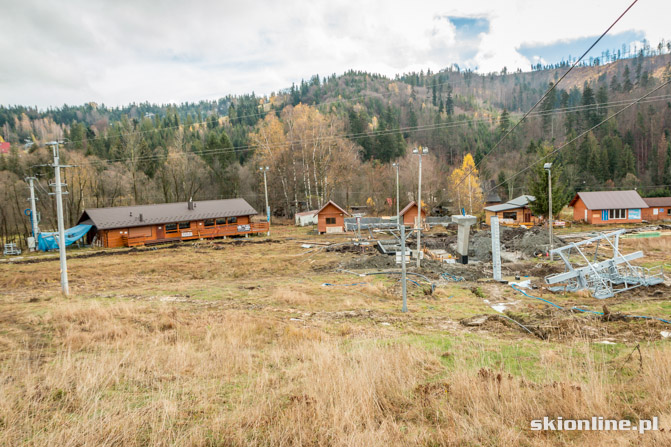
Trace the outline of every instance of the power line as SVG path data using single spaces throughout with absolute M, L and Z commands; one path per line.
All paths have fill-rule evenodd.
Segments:
M 488 117 L 468 120 L 453 121 L 444 123 L 405 127 L 396 129 L 387 129 L 380 131 L 349 134 L 339 134 L 302 140 L 293 140 L 266 146 L 268 148 L 278 148 L 300 143 L 304 144 L 334 140 L 342 138 L 356 139 L 386 135 L 395 133 L 412 131 L 417 132 L 458 127 L 474 124 L 492 122 L 493 118 Z M 589 105 L 582 105 L 537 112 L 530 114 L 534 117 L 540 117 L 549 115 L 571 113 L 626 103 L 630 100 L 620 100 L 607 103 L 597 103 Z M 236 153 L 249 151 L 262 147 L 258 145 L 243 145 L 226 148 L 222 147 L 196 152 L 184 152 L 188 155 L 212 155 L 230 153 Z M 143 157 L 129 158 L 103 159 L 96 161 L 86 161 L 82 162 L 91 165 L 98 165 L 131 161 L 138 162 L 165 158 L 165 155 L 148 155 Z M 640 100 L 639 102 L 653 102 L 671 99 L 671 94 L 666 94 Z
M 386 92 L 373 92 L 351 98 L 333 98 L 316 105 L 321 106 L 336 103 L 342 103 L 362 100 L 368 98 L 373 98 L 377 95 L 384 97 L 395 92 L 390 91 Z M 123 133 L 119 135 L 121 137 L 176 129 L 185 127 L 187 124 L 184 123 L 176 125 L 142 131 L 136 131 Z M 258 113 L 236 116 L 236 120 L 245 118 L 256 117 L 263 117 L 269 112 L 258 112 Z M 446 85 L 462 85 L 468 82 L 462 79 L 457 82 L 451 81 L 435 84 L 436 87 Z M 67 141 L 70 143 L 98 140 L 104 138 L 102 135 L 89 138 Z M 208 119 L 203 121 L 191 123 L 187 126 L 193 126 L 208 125 Z M 412 85 L 399 80 L 390 80 L 390 82 L 401 82 L 414 88 Z M 429 86 L 419 86 L 429 89 L 433 87 L 433 84 Z M 289 96 L 288 92 L 281 94 Z M 231 120 L 230 115 L 224 115 Z M 440 75 L 434 73 L 434 77 Z
M 457 187 L 477 169 L 492 152 L 498 148 L 502 141 L 520 125 L 525 119 L 559 84 L 598 43 L 619 21 L 637 2 L 639 0 L 634 0 L 625 10 L 591 45 L 569 68 L 545 93 L 524 115 L 519 121 L 502 136 L 489 152 L 485 153 L 482 159 L 472 168 L 464 176 L 455 187 Z
M 638 103 L 653 93 L 670 84 L 671 84 L 671 80 L 668 80 L 643 96 L 635 100 L 603 120 L 557 148 L 547 154 L 539 159 L 531 163 L 526 167 L 516 172 L 504 182 L 497 184 L 484 192 L 487 193 L 501 186 L 508 181 L 527 171 L 537 164 L 542 162 L 563 149 L 589 133 L 611 119 L 617 116 L 629 108 Z

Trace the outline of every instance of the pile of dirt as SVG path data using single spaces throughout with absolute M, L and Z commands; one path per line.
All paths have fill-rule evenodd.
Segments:
M 547 230 L 540 227 L 535 227 L 528 229 L 520 227 L 516 228 L 500 227 L 501 254 L 504 260 L 513 257 L 505 255 L 518 253 L 521 258 L 530 258 L 540 256 L 547 252 L 549 246 Z M 484 262 L 491 261 L 492 257 L 491 246 L 491 234 L 489 230 L 483 230 L 471 235 L 469 247 L 469 256 L 473 258 Z M 561 238 L 555 236 L 553 239 L 555 247 L 559 247 L 566 244 Z
M 467 281 L 474 281 L 492 274 L 487 270 L 485 265 L 475 264 L 466 265 L 458 264 L 445 264 L 447 263 L 426 259 L 422 260 L 420 269 L 416 268 L 415 259 L 407 264 L 407 271 L 423 274 L 430 278 L 437 280 L 441 279 L 441 273 L 447 273 L 456 277 L 462 277 Z M 395 262 L 395 257 L 386 255 L 376 254 L 370 254 L 356 257 L 340 264 L 338 269 L 351 270 L 400 270 L 401 266 Z

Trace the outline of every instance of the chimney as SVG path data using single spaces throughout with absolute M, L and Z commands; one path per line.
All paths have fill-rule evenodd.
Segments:
M 193 201 L 191 197 L 188 202 L 188 209 L 193 211 L 195 206 Z

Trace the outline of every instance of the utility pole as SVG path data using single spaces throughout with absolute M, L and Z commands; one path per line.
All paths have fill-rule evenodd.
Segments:
M 393 165 L 396 169 L 396 209 L 397 223 L 401 224 L 400 223 L 400 219 L 399 200 L 399 195 L 400 197 L 399 188 L 399 163 L 393 163 Z
M 264 167 L 260 167 L 259 169 L 263 172 L 264 180 L 265 197 L 266 211 L 267 221 L 269 225 L 269 229 L 267 235 L 270 236 L 270 209 L 268 200 L 267 179 L 266 174 L 269 169 L 268 165 Z
M 548 219 L 549 227 L 549 238 L 550 256 L 550 260 L 553 261 L 553 256 L 552 252 L 553 248 L 553 220 L 552 197 L 552 192 L 551 171 L 552 163 L 545 163 L 544 168 L 548 174 L 548 184 L 549 206 L 549 221 Z
M 406 264 L 405 253 L 406 243 L 405 230 L 405 226 L 399 222 L 401 243 L 401 253 L 402 275 L 401 279 L 402 285 L 402 312 L 407 313 L 407 294 L 406 271 Z
M 422 155 L 428 153 L 428 148 L 419 146 L 419 148 L 413 148 L 413 154 L 419 155 L 419 164 L 418 187 L 418 200 L 417 207 L 418 205 L 417 230 L 417 260 L 416 264 L 417 268 L 420 268 L 421 248 L 421 236 L 422 214 L 421 186 L 422 162 Z
M 67 266 L 64 221 L 63 217 L 62 188 L 60 173 L 60 168 L 62 167 L 59 162 L 59 142 L 57 141 L 46 143 L 52 147 L 54 160 L 53 165 L 55 172 L 55 192 L 57 204 L 58 235 L 58 241 L 60 260 L 60 267 L 62 292 L 65 296 L 69 296 L 69 290 Z
M 35 177 L 27 177 L 25 180 L 29 181 L 30 194 L 31 216 L 31 220 L 33 232 L 33 237 L 36 238 L 39 233 L 38 221 L 36 209 L 36 201 L 34 187 L 34 181 L 38 179 Z M 35 242 L 37 243 L 37 239 Z

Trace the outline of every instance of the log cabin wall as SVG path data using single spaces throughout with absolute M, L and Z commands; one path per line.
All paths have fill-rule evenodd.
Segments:
M 120 228 L 98 231 L 98 238 L 103 246 L 109 248 L 135 246 L 166 242 L 242 235 L 267 232 L 269 228 L 268 222 L 251 223 L 251 216 L 237 216 L 235 217 L 221 218 L 182 222 L 174 222 L 165 224 L 126 228 Z

